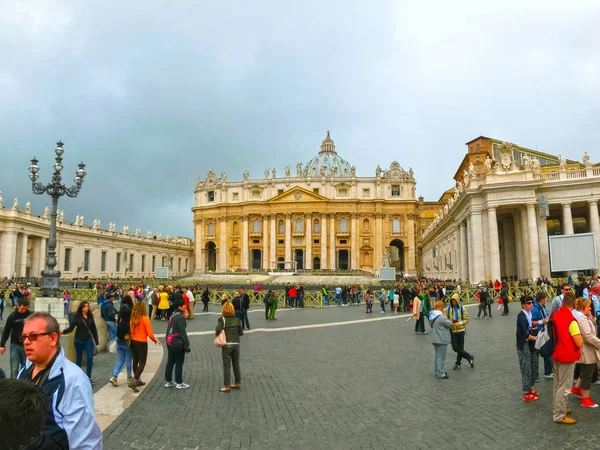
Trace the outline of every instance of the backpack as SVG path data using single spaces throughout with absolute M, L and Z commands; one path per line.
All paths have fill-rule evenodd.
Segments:
M 463 305 L 460 305 L 460 321 L 463 321 Z M 452 307 L 451 304 L 449 307 L 448 305 L 447 311 L 448 317 L 451 313 Z M 449 318 L 452 323 L 454 321 L 449 317 L 447 318 Z
M 167 330 L 166 341 L 167 345 L 172 345 L 175 337 L 179 336 L 179 333 L 173 333 L 173 328 L 172 323 L 174 314 L 169 318 Z
M 538 338 L 538 339 L 546 341 L 542 344 L 540 343 L 539 349 L 539 353 L 543 358 L 551 357 L 554 351 L 556 344 L 556 339 L 553 330 L 553 319 L 552 321 L 553 313 L 546 324 L 545 329 L 542 333 Z M 536 343 L 536 349 L 537 347 L 537 341 Z

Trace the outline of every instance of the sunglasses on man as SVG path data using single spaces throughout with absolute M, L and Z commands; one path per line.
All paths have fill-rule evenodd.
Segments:
M 28 338 L 31 342 L 33 342 L 37 340 L 39 336 L 41 336 L 50 335 L 54 333 L 45 332 L 43 333 L 31 333 L 28 335 L 24 334 L 19 337 L 20 342 L 24 343 Z

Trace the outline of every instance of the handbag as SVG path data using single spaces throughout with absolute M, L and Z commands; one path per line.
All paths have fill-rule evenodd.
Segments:
M 98 346 L 86 322 L 87 322 L 85 318 L 82 315 L 82 319 L 85 326 L 87 330 L 90 335 L 93 345 L 93 353 L 92 351 L 93 356 L 96 356 L 98 353 Z
M 225 319 L 223 316 L 223 328 L 220 333 L 216 336 L 214 340 L 214 344 L 218 347 L 223 347 L 227 344 L 225 330 Z
M 110 343 L 109 348 L 109 352 L 112 353 L 117 353 L 117 339 L 115 339 Z

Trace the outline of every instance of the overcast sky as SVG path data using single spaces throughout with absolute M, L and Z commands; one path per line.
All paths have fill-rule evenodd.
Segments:
M 340 155 L 357 167 L 357 176 L 373 176 L 377 163 L 385 168 L 394 160 L 416 172 L 417 194 L 434 201 L 452 184 L 452 177 L 467 149 L 464 143 L 482 134 L 579 161 L 586 149 L 594 162 L 600 161 L 600 11 L 597 0 L 557 1 L 293 1 L 115 1 L 3 0 L 0 6 L 0 146 L 3 167 L 0 185 L 6 208 L 18 196 L 21 207 L 30 199 L 34 213 L 41 214 L 50 197 L 32 195 L 27 170 L 33 155 L 40 160 L 41 181 L 49 182 L 56 140 L 65 141 L 64 172 L 69 183 L 81 159 L 87 164 L 87 177 L 78 199 L 61 198 L 59 205 L 69 222 L 82 213 L 88 226 L 98 217 L 106 228 L 109 222 L 162 234 L 193 237 L 192 212 L 196 176 L 205 179 L 207 170 L 226 171 L 230 181 L 241 179 L 244 169 L 262 180 L 264 168 L 306 163 L 316 154 L 328 128 Z

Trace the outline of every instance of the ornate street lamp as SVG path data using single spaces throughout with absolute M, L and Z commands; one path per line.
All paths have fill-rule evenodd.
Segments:
M 79 164 L 74 179 L 75 185 L 67 188 L 62 182 L 61 172 L 63 168 L 62 159 L 63 151 L 63 143 L 59 141 L 55 150 L 56 155 L 54 167 L 54 173 L 51 182 L 45 185 L 37 181 L 39 177 L 38 160 L 34 157 L 29 168 L 29 177 L 32 182 L 32 189 L 35 194 L 40 194 L 47 193 L 51 196 L 52 200 L 50 232 L 46 260 L 46 269 L 41 271 L 42 277 L 42 286 L 41 293 L 43 297 L 59 297 L 59 285 L 60 271 L 54 270 L 57 264 L 56 249 L 56 226 L 58 198 L 64 195 L 72 198 L 76 197 L 79 192 L 86 174 L 85 169 L 85 164 Z

